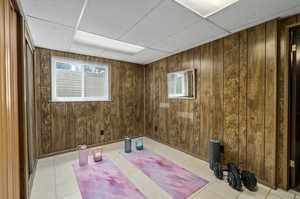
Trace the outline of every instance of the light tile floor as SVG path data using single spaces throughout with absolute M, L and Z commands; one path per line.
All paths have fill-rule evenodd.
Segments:
M 241 192 L 236 191 L 231 188 L 223 181 L 217 180 L 213 175 L 208 166 L 208 163 L 198 159 L 179 151 L 154 141 L 148 138 L 144 138 L 144 146 L 166 158 L 185 168 L 199 176 L 206 179 L 210 182 L 204 187 L 190 196 L 188 199 L 300 199 L 300 196 L 293 192 L 288 192 L 281 190 L 272 190 L 260 184 L 257 192 L 252 192 L 245 190 Z M 77 160 L 77 151 L 55 156 L 39 160 L 38 163 L 36 175 L 31 196 L 31 199 L 82 199 L 72 166 Z M 123 142 L 116 143 L 103 146 L 104 151 L 104 155 L 108 156 L 121 170 L 144 194 L 149 199 L 172 199 L 172 197 L 159 186 L 141 172 L 125 159 L 119 152 L 123 150 Z

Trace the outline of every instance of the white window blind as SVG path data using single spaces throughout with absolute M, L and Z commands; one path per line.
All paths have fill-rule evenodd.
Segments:
M 55 101 L 106 101 L 110 99 L 109 92 L 109 67 L 105 64 L 98 64 L 66 59 L 56 57 L 52 57 L 52 100 Z
M 56 87 L 57 97 L 81 97 L 82 85 L 82 74 L 81 72 L 65 70 L 66 69 L 56 69 Z

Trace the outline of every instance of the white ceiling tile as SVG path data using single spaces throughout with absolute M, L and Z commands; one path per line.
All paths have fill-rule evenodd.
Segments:
M 70 51 L 81 54 L 85 55 L 96 56 L 101 57 L 103 55 L 104 51 L 104 49 L 99 48 L 91 46 L 81 44 L 74 41 L 71 45 L 70 50 Z
M 280 13 L 279 17 L 284 17 L 291 16 L 297 14 L 299 14 L 300 10 L 300 5 L 291 9 L 286 10 Z
M 84 0 L 22 0 L 22 5 L 24 9 L 25 14 L 28 15 L 46 20 L 60 24 L 68 26 L 75 27 L 80 14 L 81 10 L 83 6 Z
M 224 36 L 228 34 L 228 33 L 209 22 L 205 20 L 200 21 L 200 22 L 193 24 L 177 34 L 159 42 L 151 46 L 151 47 L 165 51 L 176 52 L 182 51 L 210 41 Z
M 249 27 L 251 24 L 252 26 L 273 18 L 279 17 L 281 13 L 288 10 L 300 5 L 300 0 L 238 0 L 240 1 L 208 18 L 219 25 L 232 32 L 235 32 L 239 30 L 244 27 Z
M 58 50 L 65 50 L 63 51 L 69 50 L 69 48 L 71 43 L 74 30 L 68 27 L 56 24 L 51 23 L 46 21 L 35 19 L 36 18 L 27 17 L 28 23 L 33 39 L 34 44 L 39 47 L 41 47 Z
M 133 55 L 126 54 L 119 52 L 106 50 L 106 51 L 103 52 L 103 57 L 105 58 L 117 60 L 121 61 L 125 61 L 129 62 L 141 64 L 138 62 L 134 62 L 133 59 Z
M 197 21 L 202 20 L 202 18 L 191 11 L 183 7 L 172 0 L 167 0 L 162 3 L 159 7 L 154 10 L 134 27 L 132 30 L 125 35 L 121 37 L 121 40 L 143 46 L 148 46 L 158 41 L 185 29 L 189 25 L 194 23 Z
M 139 63 L 146 64 L 150 63 L 163 58 L 168 56 L 172 54 L 169 52 L 165 52 L 157 50 L 150 49 L 146 49 L 141 52 L 137 54 L 132 57 L 132 60 Z
M 89 0 L 86 7 L 79 26 L 79 29 L 88 32 L 96 34 L 115 39 L 119 38 L 123 34 L 130 30 L 139 20 L 156 6 L 162 0 L 132 0 L 128 1 L 124 0 Z

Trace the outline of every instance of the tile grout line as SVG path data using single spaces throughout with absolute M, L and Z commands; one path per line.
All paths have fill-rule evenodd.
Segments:
M 58 196 L 56 186 L 56 169 L 55 162 L 55 158 L 53 158 L 53 162 L 54 176 L 54 186 L 55 198 L 58 199 Z
M 222 30 L 229 34 L 233 34 L 233 32 L 228 30 L 225 28 L 214 22 L 208 18 L 206 18 L 208 17 L 204 18 L 204 20 L 213 25 L 219 28 L 219 29 L 223 29 Z
M 271 192 L 271 190 L 270 188 L 267 194 L 264 199 L 267 199 L 269 196 Z
M 73 26 L 60 23 L 56 22 L 46 19 L 38 17 L 37 17 L 30 15 L 26 15 L 27 18 L 29 18 L 37 20 L 48 23 L 54 25 L 62 26 L 64 29 L 73 30 L 74 30 L 74 27 Z
M 138 24 L 144 19 L 148 16 L 156 9 L 166 1 L 167 0 L 161 0 L 153 7 L 144 15 L 131 27 L 126 31 L 120 35 L 117 39 L 121 40 L 122 38 L 123 37 L 127 35 L 130 31 L 134 29 L 137 25 Z

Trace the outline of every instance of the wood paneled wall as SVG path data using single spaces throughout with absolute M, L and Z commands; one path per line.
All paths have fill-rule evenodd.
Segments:
M 19 30 L 20 32 L 19 21 L 21 17 L 13 2 L 6 0 L 1 0 L 0 3 L 0 119 L 0 194 L 0 199 L 20 199 L 20 168 L 19 137 L 19 119 L 18 96 L 18 73 L 21 62 L 17 59 L 22 56 L 18 50 L 20 46 L 18 42 L 19 41 Z
M 128 135 L 135 137 L 144 135 L 144 66 L 100 58 L 69 53 L 61 52 L 38 48 L 35 53 L 35 86 L 37 110 L 37 125 L 39 156 L 40 157 L 67 150 L 73 150 L 80 144 L 99 145 L 117 141 Z M 69 102 L 65 103 L 61 102 L 51 103 L 51 56 L 57 56 L 89 61 L 96 62 L 104 62 L 110 64 L 111 68 L 111 93 L 112 101 L 102 102 Z M 104 136 L 99 134 L 103 128 L 105 131 Z
M 272 187 L 276 187 L 276 136 L 277 64 L 277 21 L 275 20 L 206 44 L 166 58 L 148 65 L 146 69 L 146 127 L 146 134 L 152 138 L 194 155 L 204 160 L 208 160 L 208 143 L 211 138 L 219 139 L 224 146 L 225 153 L 223 157 L 224 163 L 233 162 L 245 169 L 249 169 L 257 175 L 261 182 Z M 167 99 L 167 73 L 189 68 L 196 68 L 196 99 L 191 100 Z

